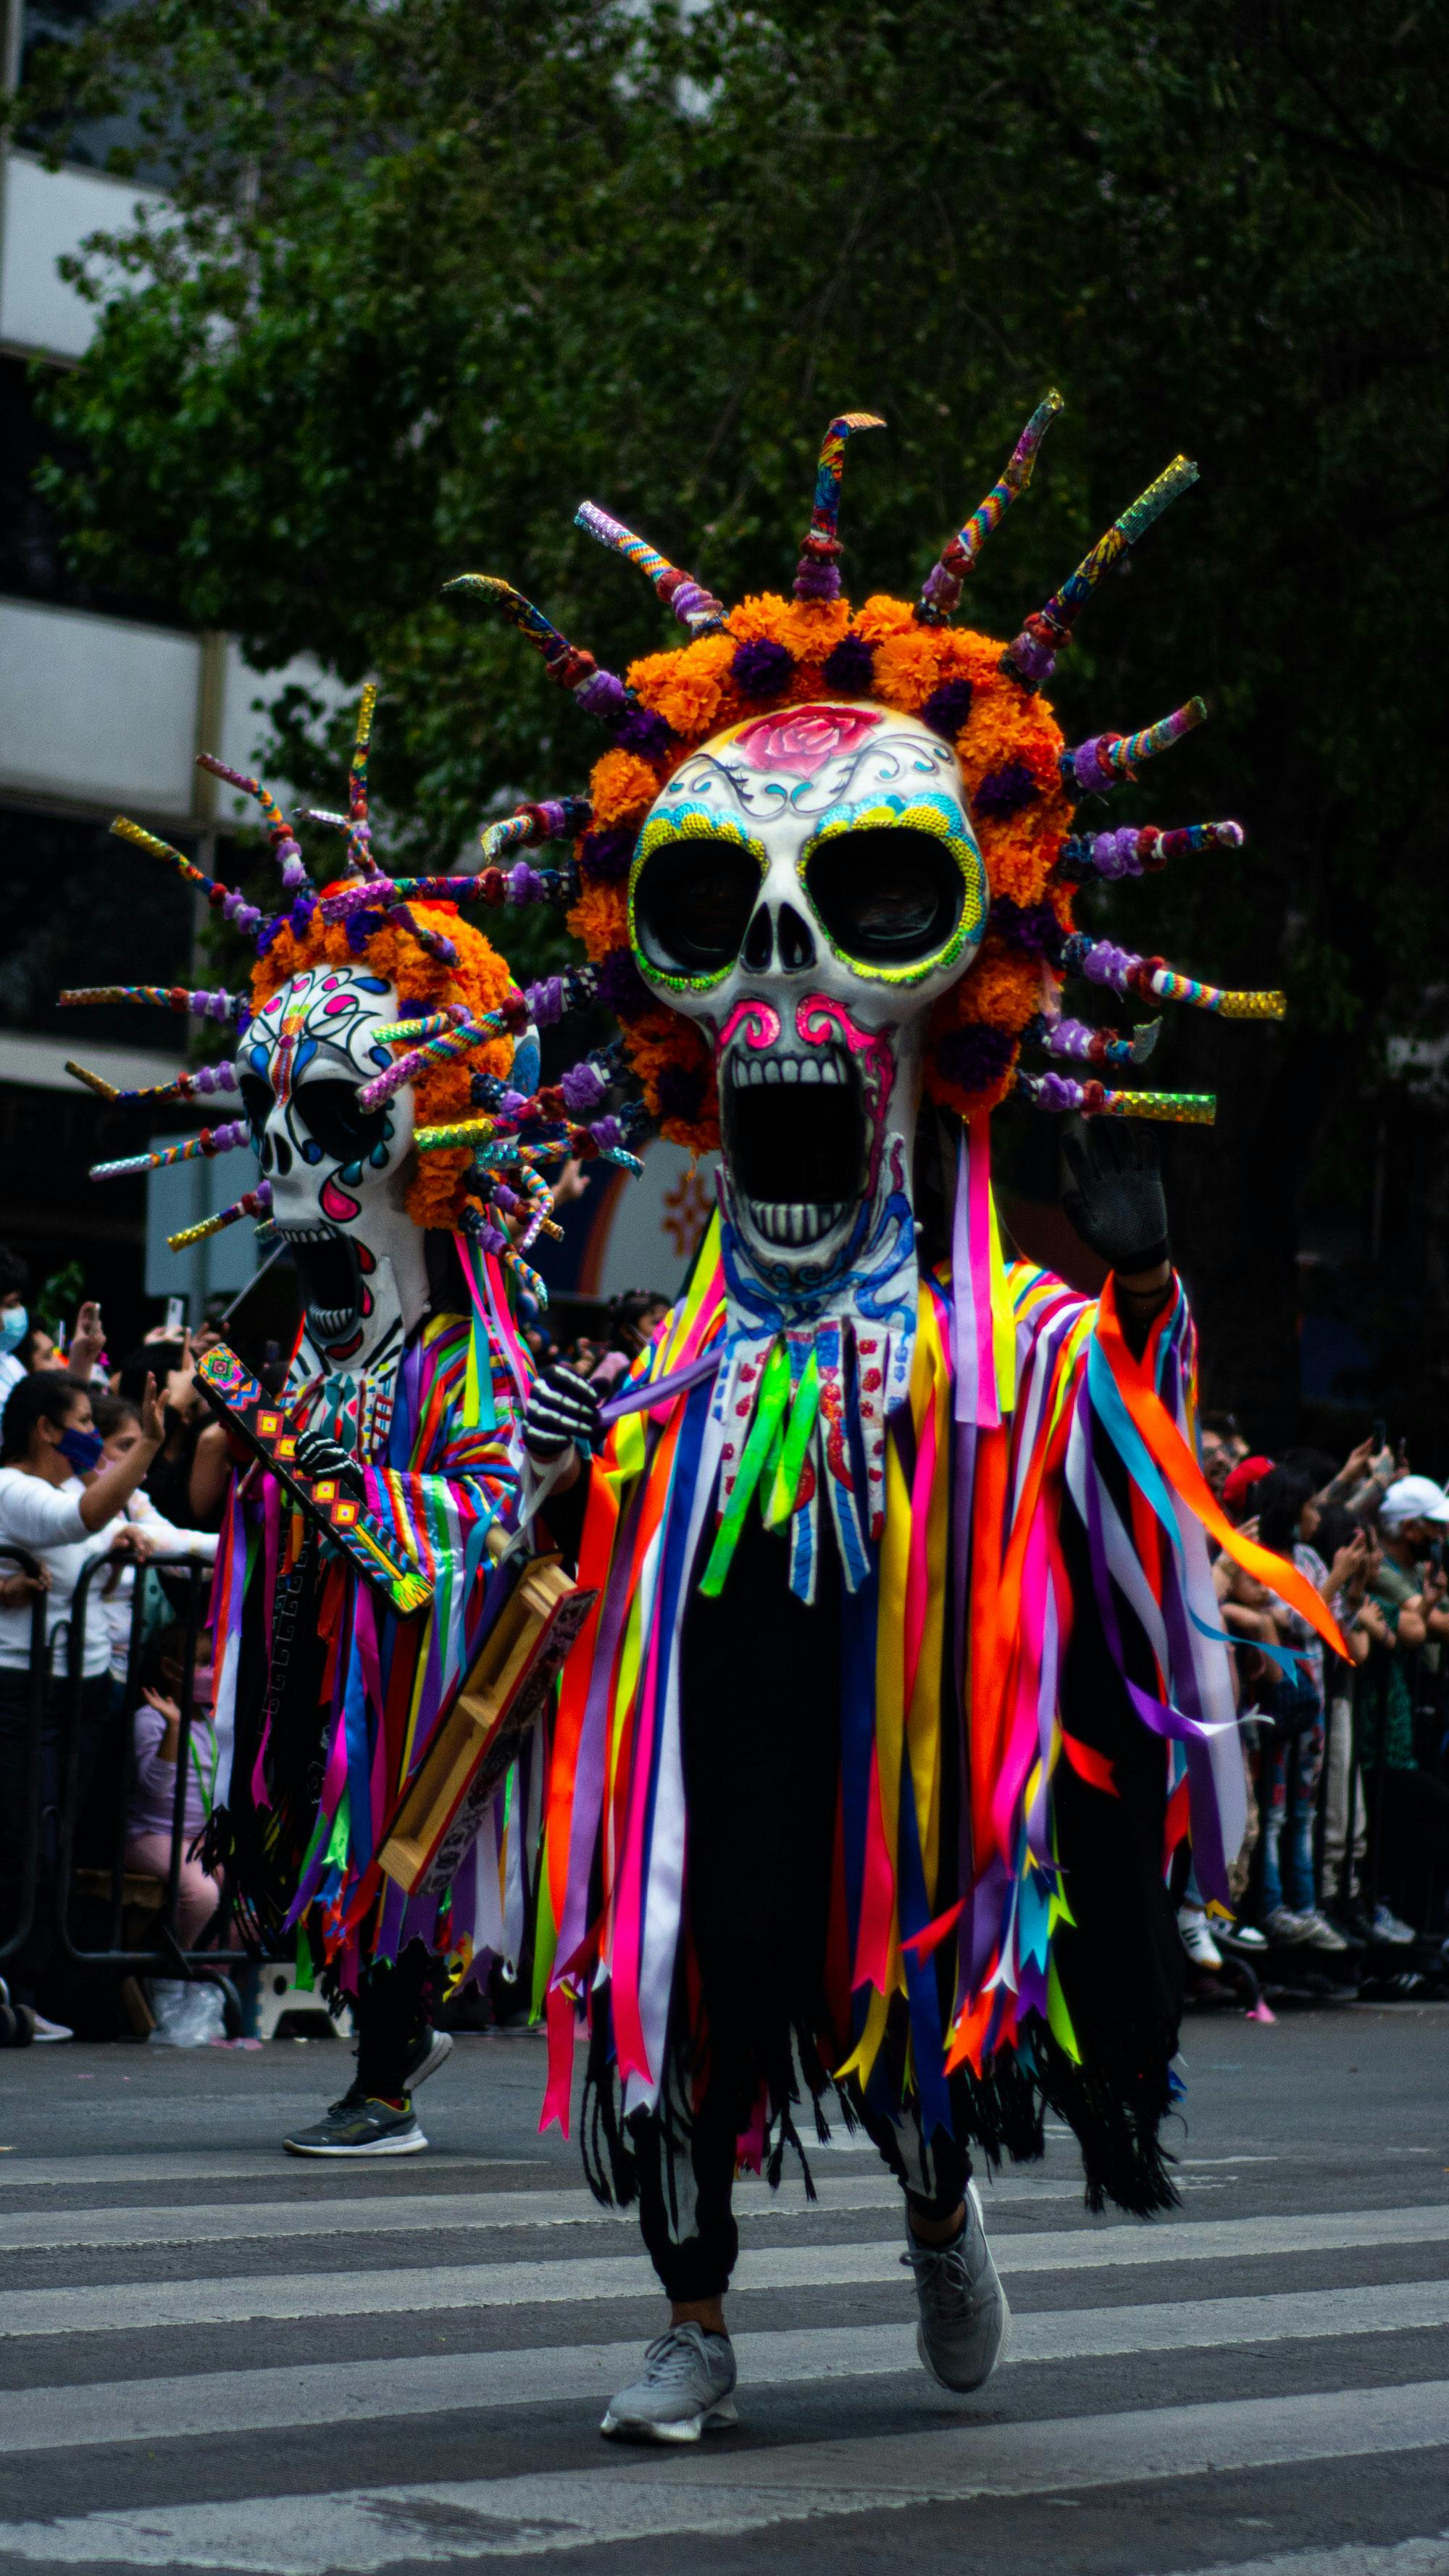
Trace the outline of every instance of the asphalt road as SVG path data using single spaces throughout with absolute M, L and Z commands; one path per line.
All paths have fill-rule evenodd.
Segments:
M 0 2055 L 0 2567 L 238 2569 L 269 2576 L 358 2576 L 507 2559 L 525 2571 L 582 2563 L 589 2576 L 673 2576 L 697 2557 L 714 2576 L 912 2566 L 984 2575 L 1044 2564 L 1090 2576 L 1449 2576 L 1449 2005 L 1282 2016 L 1271 2029 L 1223 2013 L 1188 2023 L 1181 2213 L 1150 2228 L 1083 2212 L 1075 2146 L 1053 2134 L 1044 2166 L 986 2188 L 987 2219 L 1015 2314 L 1012 2356 L 976 2400 L 950 2401 L 918 2369 L 893 2186 L 868 2148 L 819 2152 L 820 2202 L 742 2185 L 742 2259 L 730 2317 L 740 2348 L 739 2427 L 688 2451 L 637 2451 L 602 2443 L 597 2418 L 662 2318 L 630 2219 L 599 2212 L 583 2191 L 575 2150 L 535 2132 L 543 2053 L 536 2036 L 464 2038 L 419 2100 L 431 2152 L 354 2171 L 282 2158 L 275 2141 L 344 2086 L 341 2044 L 279 2042 L 251 2052 L 54 2047 Z

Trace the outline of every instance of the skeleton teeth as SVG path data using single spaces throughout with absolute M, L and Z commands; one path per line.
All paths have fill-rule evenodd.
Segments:
M 781 1079 L 788 1085 L 796 1083 L 800 1077 L 800 1067 L 797 1059 L 788 1056 L 781 1062 Z
M 779 1060 L 768 1056 L 763 1063 L 763 1078 L 766 1084 L 778 1086 L 781 1080 L 781 1070 Z
M 748 1201 L 747 1205 L 751 1221 L 758 1233 L 767 1241 L 781 1245 L 800 1246 L 816 1243 L 831 1232 L 848 1213 L 848 1203 L 799 1203 Z
M 826 1056 L 821 1065 L 821 1079 L 824 1084 L 838 1086 L 842 1083 L 845 1077 L 841 1066 L 834 1056 Z

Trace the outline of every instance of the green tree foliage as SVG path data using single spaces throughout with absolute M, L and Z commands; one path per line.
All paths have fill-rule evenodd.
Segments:
M 1388 1033 L 1435 1014 L 1445 905 L 1440 787 L 1449 464 L 1444 408 L 1447 11 L 1440 0 L 1179 0 L 874 0 L 673 6 L 553 0 L 143 0 L 43 67 L 23 113 L 50 119 L 138 102 L 173 170 L 175 213 L 121 245 L 133 290 L 106 304 L 91 357 L 49 388 L 51 419 L 85 451 L 85 472 L 51 477 L 80 561 L 115 584 L 169 578 L 195 622 L 230 627 L 264 666 L 310 648 L 351 682 L 376 669 L 385 693 L 375 772 L 410 857 L 455 851 L 491 799 L 574 787 L 595 747 L 516 639 L 437 596 L 458 569 L 503 571 L 615 666 L 665 637 L 648 590 L 571 526 L 585 493 L 634 524 L 727 597 L 789 580 L 822 424 L 839 407 L 877 409 L 890 430 L 850 452 L 843 523 L 850 590 L 912 586 L 987 485 L 1048 382 L 1068 396 L 1030 494 L 985 555 L 966 613 L 1005 635 L 1179 447 L 1204 474 L 1089 611 L 1054 690 L 1069 729 L 1131 728 L 1204 688 L 1215 722 L 1144 781 L 1135 810 L 1168 821 L 1237 813 L 1251 845 L 1092 900 L 1117 937 L 1221 982 L 1284 984 L 1294 1007 L 1285 1032 L 1230 1030 L 1178 1013 L 1159 1054 L 1164 1081 L 1220 1091 L 1217 1138 L 1174 1138 L 1175 1204 L 1206 1327 L 1210 1378 L 1271 1409 L 1290 1380 L 1295 1202 L 1332 1112 L 1364 1089 Z M 297 707 L 281 710 L 295 772 L 307 765 Z

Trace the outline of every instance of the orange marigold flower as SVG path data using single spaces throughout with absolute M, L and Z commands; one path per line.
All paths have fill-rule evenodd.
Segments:
M 590 789 L 596 827 L 603 829 L 645 812 L 657 793 L 661 778 L 654 766 L 634 753 L 612 748 L 595 763 L 591 776 Z

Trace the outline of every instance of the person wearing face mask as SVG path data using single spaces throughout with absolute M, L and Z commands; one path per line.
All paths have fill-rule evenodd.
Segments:
M 128 1454 L 102 1465 L 103 1440 L 94 1425 L 89 1390 L 56 1373 L 36 1372 L 22 1379 L 8 1394 L 0 1442 L 0 1543 L 25 1549 L 40 1562 L 52 1669 L 40 1746 L 40 1807 L 45 1818 L 32 1930 L 6 1972 L 12 2000 L 33 2013 L 37 2039 L 67 2038 L 70 2032 L 35 2011 L 35 1993 L 49 1958 L 52 1933 L 50 1887 L 55 1855 L 53 1817 L 59 1794 L 61 1726 L 67 1657 L 56 1633 L 69 1622 L 76 1586 L 91 1557 L 117 1547 L 144 1554 L 145 1538 L 127 1526 L 123 1513 L 160 1447 L 162 1428 L 153 1381 L 148 1380 L 141 1408 L 140 1437 Z M 0 1888 L 19 1887 L 29 1815 L 25 1795 L 30 1698 L 31 1609 L 8 1582 L 0 1606 Z M 104 1619 L 98 1614 L 86 1620 L 77 1748 L 80 1796 L 94 1767 L 110 1711 L 110 1643 Z M 0 1918 L 0 1935 L 11 1931 L 11 1920 Z
M 147 1489 L 139 1485 L 124 1507 L 124 1519 L 143 1536 L 152 1554 L 189 1556 L 211 1565 L 219 1547 L 216 1532 L 176 1525 L 157 1509 Z M 136 1573 L 134 1561 L 123 1556 L 101 1581 L 102 1609 L 111 1643 L 111 1670 L 114 1683 L 125 1682 L 129 1654 Z M 141 1418 L 137 1405 L 123 1396 L 99 1390 L 92 1398 L 93 1425 L 104 1441 L 96 1473 L 134 1452 L 141 1439 Z
M 30 1330 L 29 1312 L 25 1301 L 29 1270 L 23 1260 L 8 1247 L 0 1246 L 0 1410 L 25 1371 L 18 1349 Z

